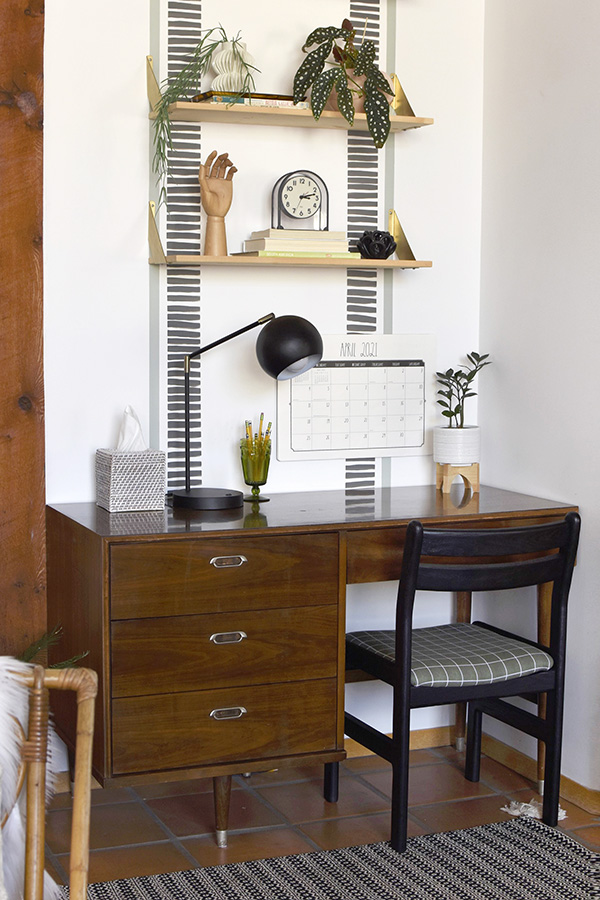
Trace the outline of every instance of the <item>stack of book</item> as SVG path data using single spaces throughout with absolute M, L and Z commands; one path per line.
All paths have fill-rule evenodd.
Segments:
M 295 104 L 291 95 L 260 93 L 250 93 L 238 94 L 231 92 L 222 92 L 210 90 L 192 97 L 192 102 L 201 103 L 240 104 L 249 106 L 305 109 L 310 107 L 310 103 L 304 99 Z
M 348 250 L 348 243 L 345 232 L 317 231 L 268 228 L 267 230 L 253 232 L 248 240 L 244 241 L 243 252 L 232 255 L 270 257 L 322 257 L 343 258 L 356 256 Z

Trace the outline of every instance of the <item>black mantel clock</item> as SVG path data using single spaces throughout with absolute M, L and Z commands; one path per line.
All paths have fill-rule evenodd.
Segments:
M 308 231 L 317 230 L 329 230 L 329 194 L 325 182 L 313 172 L 306 170 L 296 170 L 288 173 L 279 178 L 272 191 L 272 227 L 279 229 L 303 229 Z

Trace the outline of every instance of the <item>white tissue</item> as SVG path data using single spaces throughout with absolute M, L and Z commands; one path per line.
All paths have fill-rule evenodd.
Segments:
M 137 415 L 133 408 L 128 405 L 124 411 L 118 442 L 116 450 L 122 452 L 133 452 L 146 451 L 148 448 L 143 436 L 141 425 Z
M 542 804 L 538 801 L 532 798 L 530 802 L 526 803 L 515 801 L 511 801 L 510 805 L 501 807 L 501 811 L 507 812 L 509 815 L 542 819 Z M 566 819 L 566 813 L 564 809 L 559 806 L 558 816 L 558 820 Z

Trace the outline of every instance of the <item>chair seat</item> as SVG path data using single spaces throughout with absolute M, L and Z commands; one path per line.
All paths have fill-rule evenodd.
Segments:
M 411 684 L 416 687 L 423 686 L 455 686 L 485 684 L 503 681 L 551 669 L 554 664 L 552 657 L 543 650 L 476 625 L 466 624 L 450 624 L 412 630 L 412 641 Z M 390 630 L 352 632 L 346 635 L 346 640 L 360 648 L 369 650 L 384 658 L 394 661 L 395 653 L 395 630 Z

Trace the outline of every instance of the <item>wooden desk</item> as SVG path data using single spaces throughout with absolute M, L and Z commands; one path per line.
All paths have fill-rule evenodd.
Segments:
M 91 503 L 47 507 L 48 623 L 63 625 L 65 637 L 51 653 L 55 660 L 89 649 L 85 664 L 99 674 L 92 771 L 102 785 L 178 780 L 203 776 L 215 776 L 219 830 L 226 829 L 230 774 L 283 766 L 337 761 L 343 758 L 345 584 L 398 579 L 406 523 L 415 518 L 441 526 L 495 526 L 545 522 L 563 516 L 577 507 L 487 487 L 469 498 L 457 484 L 448 496 L 431 486 L 380 489 L 362 494 L 340 491 L 272 495 L 270 502 L 233 512 L 209 513 L 172 510 L 111 514 Z M 57 696 L 54 714 L 59 733 L 73 747 L 76 727 L 70 710 Z

